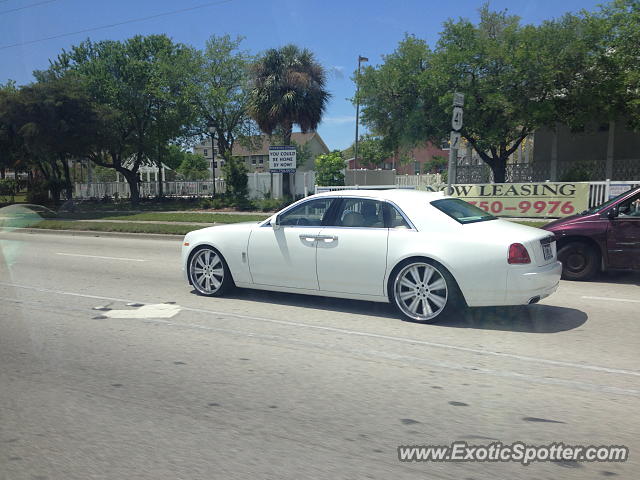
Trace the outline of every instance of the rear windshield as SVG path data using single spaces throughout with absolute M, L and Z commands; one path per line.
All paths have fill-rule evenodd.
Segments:
M 481 209 L 460 199 L 454 198 L 445 198 L 447 199 L 437 200 L 430 203 L 436 208 L 462 224 L 493 220 L 497 218 Z

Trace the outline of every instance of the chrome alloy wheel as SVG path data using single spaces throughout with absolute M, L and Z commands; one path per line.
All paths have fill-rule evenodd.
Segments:
M 423 262 L 415 262 L 407 265 L 397 274 L 394 284 L 394 298 L 399 309 L 409 318 L 419 321 L 429 321 L 438 316 L 445 308 L 447 304 L 448 294 L 447 282 L 443 274 L 433 265 Z
M 189 271 L 193 285 L 198 291 L 206 295 L 211 295 L 216 293 L 223 285 L 225 272 L 221 257 L 215 252 L 207 247 L 195 253 L 191 259 L 190 264 Z

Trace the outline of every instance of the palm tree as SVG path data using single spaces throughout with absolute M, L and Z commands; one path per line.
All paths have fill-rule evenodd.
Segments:
M 321 120 L 330 96 L 326 89 L 326 74 L 324 69 L 315 59 L 313 53 L 306 49 L 301 49 L 294 45 L 287 45 L 278 49 L 269 49 L 252 67 L 252 82 L 248 111 L 262 132 L 271 135 L 276 131 L 282 135 L 284 145 L 290 145 L 293 125 L 297 124 L 303 133 L 316 129 Z M 289 185 L 288 173 L 283 179 L 284 193 L 288 195 Z

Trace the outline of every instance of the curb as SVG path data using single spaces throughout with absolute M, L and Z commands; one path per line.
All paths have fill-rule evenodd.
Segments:
M 50 229 L 28 228 L 13 228 L 13 229 L 0 232 L 1 233 L 18 233 L 35 234 L 64 235 L 76 236 L 95 237 L 128 238 L 130 238 L 164 240 L 176 240 L 181 241 L 185 235 L 167 234 L 135 233 L 119 232 L 106 232 L 83 230 L 64 230 Z

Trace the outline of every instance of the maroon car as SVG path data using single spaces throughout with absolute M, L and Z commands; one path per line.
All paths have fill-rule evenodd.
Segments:
M 563 278 L 570 280 L 587 280 L 601 270 L 640 270 L 640 188 L 634 188 L 596 207 L 575 215 L 554 221 L 542 227 L 554 233 L 557 239 L 558 259 L 563 263 Z

